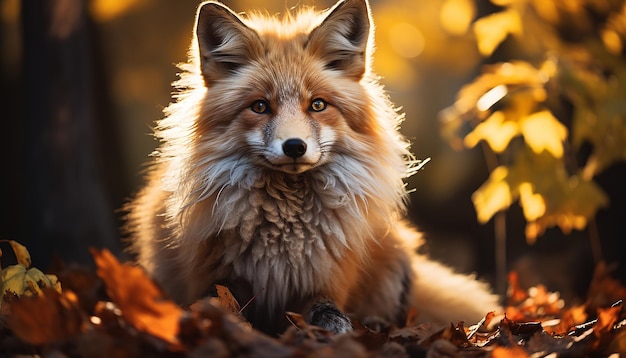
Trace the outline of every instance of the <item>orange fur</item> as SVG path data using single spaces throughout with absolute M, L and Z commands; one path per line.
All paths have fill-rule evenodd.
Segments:
M 188 304 L 204 295 L 214 283 L 229 283 L 244 302 L 254 294 L 256 303 L 244 313 L 256 326 L 267 331 L 281 330 L 281 318 L 286 310 L 306 310 L 314 299 L 324 298 L 359 318 L 374 316 L 400 323 L 409 306 L 419 304 L 418 311 L 441 322 L 459 319 L 478 319 L 498 303 L 485 285 L 468 276 L 459 275 L 414 253 L 419 243 L 419 233 L 402 221 L 407 196 L 403 180 L 415 170 L 415 162 L 398 128 L 402 118 L 388 98 L 371 69 L 373 37 L 369 6 L 365 0 L 344 0 L 323 13 L 308 9 L 281 19 L 254 14 L 243 19 L 215 1 L 200 5 L 188 62 L 178 83 L 177 101 L 167 108 L 165 118 L 158 122 L 155 135 L 163 142 L 153 160 L 144 188 L 129 205 L 128 228 L 138 261 L 180 304 Z M 449 299 L 447 294 L 440 295 L 445 301 L 437 302 L 437 287 L 464 295 L 465 302 Z M 420 267 L 428 267 L 428 272 L 420 274 Z

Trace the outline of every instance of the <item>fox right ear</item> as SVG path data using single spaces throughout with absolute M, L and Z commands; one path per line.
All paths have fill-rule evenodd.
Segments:
M 307 47 L 313 52 L 325 60 L 327 68 L 343 71 L 348 76 L 359 80 L 367 70 L 372 45 L 373 37 L 368 0 L 340 0 L 328 12 L 327 16 L 318 27 L 312 30 Z
M 206 81 L 210 82 L 227 74 L 235 71 L 240 67 L 262 53 L 261 42 L 255 31 L 246 26 L 240 18 L 226 6 L 217 2 L 209 1 L 200 5 L 197 14 L 195 32 L 200 58 L 201 71 Z

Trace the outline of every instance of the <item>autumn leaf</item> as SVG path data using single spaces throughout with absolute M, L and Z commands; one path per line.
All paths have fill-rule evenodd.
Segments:
M 540 218 L 545 214 L 546 210 L 546 205 L 542 195 L 537 193 L 533 192 L 533 184 L 526 182 L 519 185 L 518 189 L 520 197 L 520 204 L 522 207 L 525 218 L 529 221 L 534 221 Z
M 287 311 L 285 315 L 287 319 L 293 326 L 298 328 L 299 329 L 305 329 L 310 326 L 306 321 L 302 315 L 298 313 Z
M 545 150 L 549 152 L 556 158 L 561 158 L 563 155 L 563 142 L 567 137 L 568 133 L 567 128 L 556 119 L 548 109 L 528 115 L 519 122 L 520 129 L 526 143 L 534 152 L 538 154 Z
M 594 217 L 596 213 L 599 209 L 607 206 L 609 202 L 609 198 L 595 182 L 583 178 L 579 176 L 563 177 L 555 176 L 555 184 L 551 189 L 547 187 L 540 191 L 543 199 L 546 203 L 546 210 L 545 214 L 535 220 L 530 222 L 526 229 L 527 238 L 532 242 L 536 237 L 544 232 L 548 227 L 557 226 L 566 234 L 570 232 L 574 229 L 581 230 L 587 225 L 588 220 Z
M 496 213 L 509 207 L 513 201 L 512 192 L 511 188 L 507 180 L 509 174 L 509 170 L 505 166 L 501 166 L 494 169 L 491 173 L 487 181 L 472 194 L 472 199 L 477 215 L 478 222 L 485 223 L 491 219 Z
M 514 201 L 519 199 L 525 217 L 528 222 L 526 229 L 527 240 L 531 243 L 549 227 L 557 226 L 566 234 L 575 229 L 580 230 L 584 228 L 589 220 L 594 217 L 598 210 L 608 205 L 609 198 L 596 183 L 577 175 L 569 176 L 565 169 L 562 158 L 556 158 L 547 151 L 542 151 L 539 155 L 528 149 L 519 152 L 510 166 L 500 166 L 494 169 L 486 182 L 473 193 L 472 198 L 476 210 L 478 222 L 485 223 L 499 211 L 507 209 Z
M 27 297 L 11 300 L 10 305 L 11 314 L 9 318 L 9 325 L 15 334 L 24 341 L 33 344 L 39 345 L 65 341 L 84 331 L 86 326 L 84 316 L 77 302 L 76 296 L 71 292 L 60 293 L 52 288 L 44 288 L 38 297 Z
M 508 9 L 503 11 L 486 16 L 479 19 L 474 23 L 474 31 L 477 41 L 479 52 L 484 56 L 490 56 L 496 48 L 506 39 L 509 34 L 522 35 L 522 24 L 520 16 L 518 12 L 512 9 Z
M 490 356 L 493 358 L 525 358 L 530 357 L 529 353 L 523 348 L 518 346 L 508 347 L 501 346 L 499 347 L 495 347 L 492 352 Z
M 46 274 L 34 267 L 27 269 L 23 264 L 17 264 L 6 267 L 0 271 L 0 298 L 4 298 L 8 294 L 14 294 L 18 296 L 35 296 L 41 294 L 43 288 L 52 288 L 61 293 L 61 285 L 56 275 Z
M 17 242 L 13 240 L 9 240 L 9 244 L 10 244 L 15 254 L 18 264 L 22 264 L 24 267 L 29 268 L 32 262 L 31 263 L 31 258 L 30 254 L 26 248 L 26 247 Z
M 215 286 L 217 293 L 217 300 L 218 304 L 228 311 L 234 315 L 238 316 L 240 315 L 241 307 L 239 303 L 228 288 L 222 285 L 216 284 Z
M 125 319 L 137 329 L 142 332 L 150 334 L 171 344 L 178 344 L 177 336 L 179 329 L 179 321 L 183 314 L 183 310 L 173 302 L 167 299 L 163 293 L 141 268 L 127 264 L 122 264 L 107 250 L 92 249 L 91 253 L 96 263 L 98 276 L 104 281 L 107 292 L 114 303 L 118 305 Z
M 468 114 L 475 110 L 483 111 L 487 111 L 496 103 L 507 96 L 523 94 L 527 91 L 530 98 L 535 102 L 539 102 L 545 100 L 546 94 L 543 88 L 553 74 L 551 67 L 547 65 L 548 61 L 538 68 L 530 63 L 523 61 L 509 61 L 484 66 L 480 75 L 470 83 L 463 86 L 459 92 L 453 106 L 458 113 L 464 114 Z
M 502 153 L 508 146 L 512 138 L 521 133 L 520 132 L 517 123 L 511 121 L 507 121 L 504 113 L 500 111 L 496 111 L 485 120 L 477 125 L 464 139 L 464 144 L 469 148 L 476 146 L 480 140 L 484 140 L 491 148 L 495 153 Z

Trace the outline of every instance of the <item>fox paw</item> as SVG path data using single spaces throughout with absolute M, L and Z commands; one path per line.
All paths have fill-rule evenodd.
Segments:
M 331 302 L 321 302 L 313 305 L 309 314 L 309 323 L 323 328 L 335 334 L 344 333 L 354 330 L 350 319 L 343 313 Z

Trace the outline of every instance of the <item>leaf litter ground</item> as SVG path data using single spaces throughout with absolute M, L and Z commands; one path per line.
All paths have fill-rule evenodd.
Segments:
M 585 303 L 568 307 L 558 294 L 539 286 L 525 290 L 519 287 L 516 273 L 510 273 L 506 308 L 502 313 L 486 312 L 482 322 L 452 322 L 444 327 L 418 322 L 419 314 L 415 309 L 408 314 L 405 327 L 398 327 L 376 319 L 366 325 L 355 321 L 355 331 L 336 336 L 318 327 L 309 325 L 297 313 L 286 313 L 292 327 L 279 337 L 270 337 L 256 330 L 239 315 L 240 305 L 225 287 L 217 287 L 217 297 L 205 298 L 185 308 L 180 307 L 166 297 L 141 269 L 131 264 L 121 263 L 108 250 L 93 250 L 92 254 L 97 270 L 62 263 L 55 271 L 63 290 L 40 281 L 37 294 L 24 294 L 6 289 L 0 308 L 0 353 L 0 357 L 22 355 L 58 357 L 394 357 L 484 357 L 606 356 L 626 354 L 626 316 L 622 302 L 626 295 L 626 288 L 610 275 L 610 269 L 603 264 L 598 265 Z

